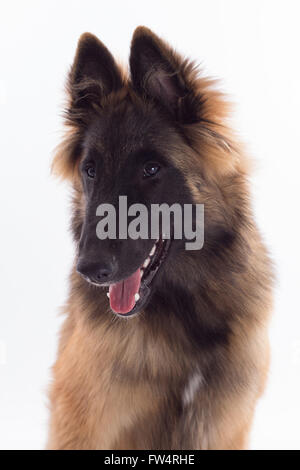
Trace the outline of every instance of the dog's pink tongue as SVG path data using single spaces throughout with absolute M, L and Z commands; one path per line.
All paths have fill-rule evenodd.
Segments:
M 141 281 L 140 268 L 128 278 L 118 283 L 110 285 L 109 290 L 109 296 L 111 309 L 115 312 L 121 314 L 125 314 L 131 311 L 135 305 L 135 295 L 139 290 Z

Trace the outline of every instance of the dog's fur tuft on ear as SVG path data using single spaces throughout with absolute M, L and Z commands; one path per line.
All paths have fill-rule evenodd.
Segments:
M 134 33 L 131 45 L 130 65 L 132 84 L 136 91 L 153 99 L 158 103 L 163 104 L 170 112 L 175 112 L 180 99 L 187 95 L 189 91 L 187 87 L 183 76 L 181 72 L 181 68 L 179 56 L 165 43 L 147 28 L 143 27 L 138 27 Z
M 52 171 L 63 179 L 73 177 L 75 168 L 81 152 L 80 145 L 83 133 L 101 106 L 101 101 L 111 93 L 121 89 L 123 85 L 123 76 L 113 57 L 109 51 L 96 36 L 89 33 L 83 33 L 79 39 L 74 61 L 69 74 L 67 84 L 67 92 L 69 99 L 65 112 L 66 124 L 69 129 L 62 143 L 57 147 L 52 166 Z
M 208 160 L 207 168 L 212 168 L 212 174 L 231 172 L 237 163 L 238 155 L 232 143 L 232 136 L 226 124 L 229 106 L 223 95 L 215 87 L 217 81 L 207 78 L 203 78 L 199 72 L 198 67 L 190 60 L 183 58 L 164 41 L 157 36 L 149 29 L 140 25 L 134 32 L 131 45 L 130 62 L 130 68 L 132 85 L 136 92 L 147 100 L 152 100 L 157 105 L 169 113 L 173 121 L 180 125 L 182 131 L 191 146 L 195 147 L 199 153 L 199 148 L 209 148 L 209 152 L 205 151 L 201 158 Z M 202 145 L 198 146 L 201 139 Z
M 99 105 L 102 98 L 119 89 L 122 87 L 122 77 L 117 65 L 112 55 L 97 37 L 89 33 L 84 33 L 79 40 L 74 62 L 69 75 L 69 81 L 68 85 L 71 97 L 70 110 L 74 116 L 90 110 L 95 106 Z

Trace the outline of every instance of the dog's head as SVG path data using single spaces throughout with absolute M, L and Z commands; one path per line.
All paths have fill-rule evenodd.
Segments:
M 171 217 L 170 238 L 166 239 L 161 230 L 156 238 L 142 237 L 120 237 L 120 221 L 118 217 L 110 227 L 116 234 L 100 240 L 97 230 L 100 219 L 99 206 L 105 204 L 115 207 L 117 217 L 119 212 L 140 203 L 149 209 L 155 204 L 178 204 L 183 208 L 185 204 L 205 203 L 205 212 L 212 211 L 206 222 L 220 237 L 220 227 L 225 227 L 224 200 L 219 183 L 234 178 L 237 157 L 223 120 L 227 110 L 219 93 L 213 90 L 211 81 L 198 78 L 193 64 L 181 58 L 165 43 L 146 28 L 140 27 L 135 32 L 131 45 L 129 78 L 115 62 L 111 54 L 97 38 L 90 34 L 84 34 L 80 39 L 74 63 L 69 74 L 68 89 L 70 99 L 67 111 L 67 124 L 71 128 L 54 161 L 55 170 L 63 176 L 71 178 L 75 189 L 73 228 L 78 247 L 77 271 L 88 283 L 109 287 L 110 304 L 113 311 L 128 316 L 144 308 L 162 280 L 168 277 L 173 281 L 178 277 L 186 277 L 195 268 L 195 253 L 187 253 L 184 248 L 185 239 L 174 240 L 174 222 Z M 118 196 L 126 196 L 127 207 L 120 208 Z M 131 223 L 134 212 L 127 217 L 127 224 Z M 184 264 L 189 257 L 189 268 Z

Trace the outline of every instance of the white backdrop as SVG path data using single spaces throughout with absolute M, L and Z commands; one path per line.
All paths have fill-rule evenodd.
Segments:
M 68 228 L 68 188 L 51 178 L 49 168 L 52 154 L 61 134 L 61 114 L 64 97 L 63 90 L 66 73 L 73 58 L 77 41 L 82 32 L 89 31 L 97 35 L 122 62 L 127 61 L 131 36 L 136 26 L 142 24 L 148 26 L 185 54 L 201 62 L 208 74 L 223 79 L 223 87 L 237 105 L 235 118 L 239 132 L 256 160 L 256 171 L 253 177 L 253 192 L 257 219 L 277 267 L 275 310 L 271 329 L 272 363 L 268 388 L 257 409 L 251 443 L 253 449 L 300 449 L 300 372 L 299 241 L 300 237 L 298 204 L 300 192 L 299 117 L 300 102 L 299 31 L 300 2 L 288 0 L 206 0 L 96 1 L 56 0 L 30 1 L 0 0 L 0 128 L 1 167 L 0 199 L 1 203 L 0 316 L 0 449 L 30 449 L 43 448 L 46 439 L 48 415 L 46 393 L 52 364 L 56 355 L 57 333 L 61 320 L 58 315 L 58 307 L 63 303 L 67 293 L 67 278 L 73 251 Z

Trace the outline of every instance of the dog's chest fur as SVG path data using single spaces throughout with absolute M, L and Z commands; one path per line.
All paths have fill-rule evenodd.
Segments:
M 214 421 L 218 420 L 219 429 L 227 425 L 226 395 L 229 390 L 227 382 L 223 382 L 223 391 L 219 386 L 214 389 L 205 380 L 200 367 L 181 351 L 171 350 L 168 344 L 160 339 L 143 336 L 139 328 L 125 330 L 123 335 L 115 324 L 99 323 L 95 329 L 89 324 L 79 320 L 74 326 L 69 318 L 66 322 L 61 341 L 59 358 L 54 368 L 55 384 L 52 390 L 53 406 L 56 408 L 53 419 L 63 421 L 68 415 L 68 422 L 61 426 L 61 431 L 56 433 L 55 443 L 50 434 L 49 447 L 107 449 L 147 448 L 151 449 L 202 448 L 211 448 L 215 446 L 214 442 L 221 439 L 216 434 Z M 249 387 L 247 395 L 242 396 L 243 402 L 254 397 L 258 392 Z M 222 409 L 218 409 L 217 395 L 223 395 Z M 238 411 L 240 397 L 237 389 L 235 406 Z M 231 419 L 235 419 L 236 412 L 231 411 Z M 52 423 L 58 431 L 60 427 L 57 423 Z M 239 371 L 235 371 L 237 380 Z M 229 367 L 228 373 L 233 374 Z

